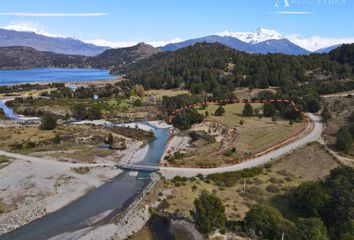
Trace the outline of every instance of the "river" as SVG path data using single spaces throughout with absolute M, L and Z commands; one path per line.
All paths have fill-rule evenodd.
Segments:
M 137 176 L 132 176 L 127 172 L 123 172 L 108 182 L 99 187 L 59 210 L 27 224 L 6 234 L 0 236 L 0 240 L 38 240 L 47 239 L 61 234 L 75 231 L 87 227 L 91 225 L 88 220 L 105 213 L 113 211 L 117 212 L 121 210 L 140 193 L 151 180 L 148 178 L 141 178 L 142 173 Z M 155 139 L 149 143 L 149 147 L 147 152 L 143 159 L 135 164 L 140 164 L 157 165 L 165 149 L 169 134 L 169 128 L 158 128 L 147 122 L 143 122 L 154 130 Z
M 6 117 L 13 120 L 17 120 L 21 117 L 15 113 L 12 108 L 9 108 L 6 104 L 4 100 L 0 100 L 0 108 L 2 108 Z

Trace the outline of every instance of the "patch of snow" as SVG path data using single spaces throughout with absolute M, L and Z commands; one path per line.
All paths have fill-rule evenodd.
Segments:
M 257 28 L 256 31 L 252 32 L 232 32 L 226 31 L 219 33 L 215 34 L 221 36 L 227 36 L 236 38 L 240 40 L 251 44 L 255 44 L 261 42 L 272 39 L 277 39 L 277 40 L 286 38 L 283 35 L 274 30 L 267 29 L 263 28 Z

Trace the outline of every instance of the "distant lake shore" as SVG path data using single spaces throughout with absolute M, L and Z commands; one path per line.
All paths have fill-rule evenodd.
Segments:
M 13 70 L 0 70 L 0 86 L 15 85 L 19 84 L 34 83 L 43 83 L 62 82 L 66 83 L 83 82 L 88 82 L 104 80 L 115 80 L 119 76 L 110 74 L 109 70 L 96 69 L 76 68 L 33 68 L 35 69 Z

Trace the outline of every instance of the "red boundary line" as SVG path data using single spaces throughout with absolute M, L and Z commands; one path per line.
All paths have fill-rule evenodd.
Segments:
M 204 104 L 216 104 L 224 102 L 229 104 L 238 103 L 265 103 L 269 102 L 273 103 L 275 102 L 290 103 L 294 107 L 295 111 L 299 112 L 303 116 L 305 120 L 305 124 L 301 127 L 299 131 L 294 134 L 288 139 L 276 145 L 261 152 L 255 154 L 254 157 L 250 157 L 246 159 L 242 160 L 234 160 L 233 164 L 223 165 L 218 167 L 230 166 L 236 164 L 252 159 L 252 158 L 261 156 L 273 151 L 287 144 L 292 141 L 304 132 L 307 128 L 309 120 L 308 116 L 297 108 L 295 104 L 291 101 L 286 99 L 256 100 L 250 100 L 246 99 L 240 100 L 232 100 L 226 99 L 228 100 L 216 100 L 208 101 L 192 104 L 187 105 L 177 109 L 169 115 L 167 122 L 171 124 L 173 119 L 177 113 L 190 108 Z M 213 168 L 216 166 L 175 166 L 181 168 Z M 167 149 L 172 137 L 174 130 L 173 126 L 170 130 L 170 133 L 165 149 Z M 164 160 L 166 153 L 166 151 L 161 158 L 160 165 L 167 166 L 167 162 Z M 172 167 L 174 166 L 169 166 Z

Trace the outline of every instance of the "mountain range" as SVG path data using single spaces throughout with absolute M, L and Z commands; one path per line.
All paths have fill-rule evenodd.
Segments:
M 63 54 L 45 51 L 39 51 L 33 48 L 20 46 L 20 47 L 15 46 L 11 47 L 0 47 L 0 69 L 18 69 L 46 67 L 82 67 L 105 68 L 110 68 L 114 66 L 119 66 L 123 64 L 133 63 L 139 60 L 150 57 L 150 56 L 159 52 L 160 50 L 144 43 L 140 43 L 131 47 L 115 49 L 108 49 L 96 56 L 88 57 L 89 56 Z
M 39 51 L 47 51 L 64 54 L 80 55 L 89 56 L 94 56 L 99 54 L 103 52 L 108 47 L 96 46 L 92 44 L 85 43 L 79 40 L 67 37 L 52 37 L 41 35 L 33 32 L 13 31 L 15 30 L 0 29 L 0 47 L 22 46 L 29 47 L 33 48 Z
M 220 43 L 229 47 L 242 51 L 252 53 L 259 53 L 263 54 L 270 53 L 281 53 L 293 55 L 306 55 L 311 53 L 303 48 L 302 48 L 286 39 L 271 39 L 263 41 L 258 42 L 250 43 L 245 42 L 233 37 L 229 36 L 224 36 L 212 35 L 204 37 L 201 38 L 193 39 L 178 43 L 170 44 L 160 48 L 165 51 L 175 51 L 175 50 L 202 42 L 213 43 Z
M 201 42 L 205 42 L 212 43 L 217 42 L 238 50 L 253 53 L 260 53 L 264 54 L 269 53 L 280 53 L 296 55 L 306 55 L 312 53 L 304 48 L 303 48 L 286 38 L 286 37 L 275 31 L 262 28 L 258 28 L 255 32 L 230 32 L 226 31 L 218 34 L 192 39 L 176 43 L 169 44 L 158 48 L 155 52 L 162 50 L 163 51 L 172 51 Z M 47 51 L 56 53 L 73 55 L 94 56 L 98 55 L 104 52 L 108 47 L 93 45 L 73 38 L 60 36 L 45 36 L 38 33 L 12 30 L 8 29 L 0 29 L 0 47 L 19 46 L 31 47 L 39 51 Z M 315 51 L 318 53 L 326 53 L 340 45 L 335 45 Z

